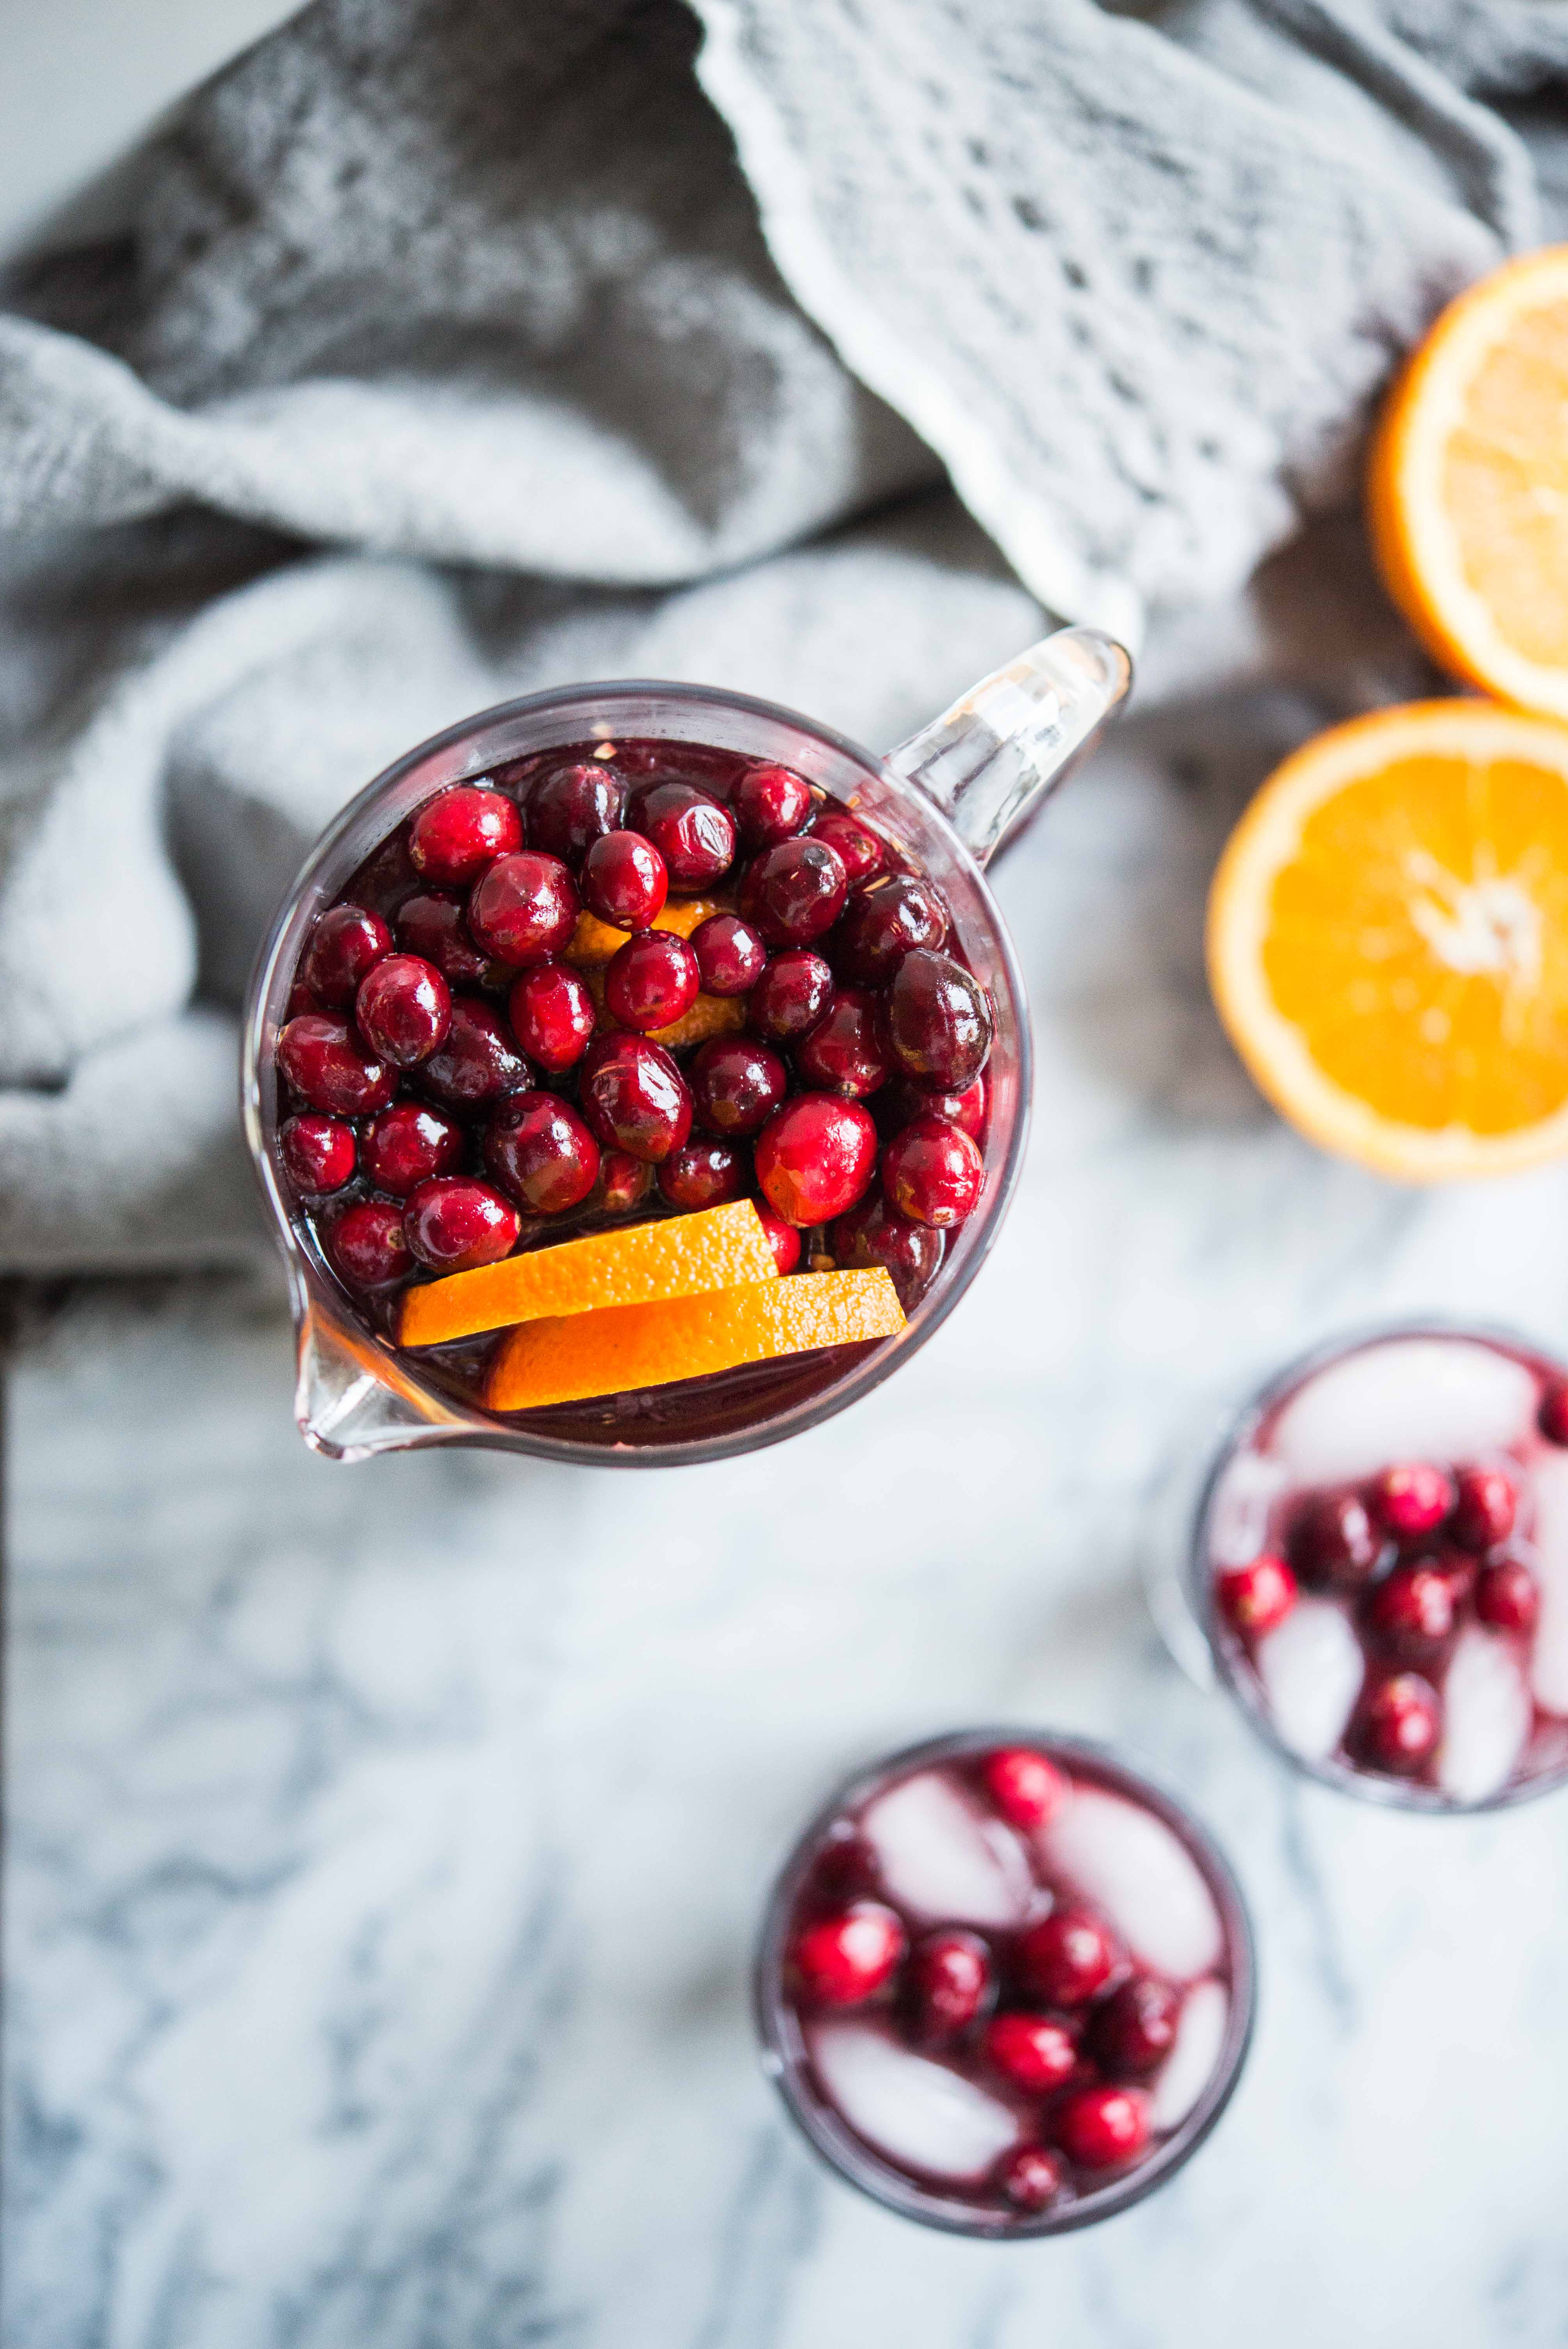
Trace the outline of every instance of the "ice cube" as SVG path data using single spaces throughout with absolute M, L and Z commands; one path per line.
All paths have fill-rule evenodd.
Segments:
M 1245 1449 L 1232 1459 L 1217 1483 L 1209 1514 L 1209 1547 L 1213 1563 L 1222 1569 L 1249 1565 L 1264 1547 L 1270 1506 L 1288 1486 L 1291 1476 L 1282 1462 Z
M 856 2134 L 900 2164 L 933 2176 L 962 2181 L 981 2178 L 1022 2136 L 1021 2124 L 1006 2105 L 945 2065 L 909 2052 L 879 2026 L 863 2022 L 833 2021 L 809 2027 L 806 2043 L 821 2087 Z
M 1179 2018 L 1174 2044 L 1154 2083 L 1150 2098 L 1150 2119 L 1154 2129 L 1166 2132 L 1177 2127 L 1196 2106 L 1212 2076 L 1223 2044 L 1229 2010 L 1229 1995 L 1222 1983 L 1210 1978 L 1194 1985 L 1186 1995 Z
M 934 1770 L 918 1773 L 873 1800 L 861 1818 L 861 1833 L 874 1854 L 887 1895 L 923 1920 L 1005 1929 L 1023 1922 L 1035 1889 L 1026 1854 L 1016 1836 L 1001 1822 L 986 1818 L 947 1775 Z
M 1536 1702 L 1548 1713 L 1568 1715 L 1568 1452 L 1548 1452 L 1534 1464 L 1536 1569 L 1540 1584 L 1541 1609 L 1532 1662 L 1532 1683 Z
M 1532 1427 L 1536 1399 L 1535 1378 L 1522 1364 L 1484 1344 L 1460 1338 L 1433 1338 L 1385 1340 L 1356 1350 L 1311 1378 L 1283 1411 L 1269 1437 L 1268 1449 L 1303 1485 L 1326 1484 L 1366 1477 L 1391 1462 L 1411 1459 L 1463 1460 L 1516 1443 Z
M 1337 1605 L 1325 1599 L 1301 1599 L 1286 1619 L 1259 1642 L 1255 1658 L 1274 1727 L 1284 1744 L 1305 1759 L 1321 1760 L 1339 1744 L 1360 1692 L 1364 1674 L 1363 1655 L 1351 1623 Z
M 1505 1784 L 1530 1737 L 1534 1714 L 1529 1691 L 1516 1656 L 1508 1642 L 1473 1626 L 1463 1631 L 1454 1649 L 1443 1686 L 1443 1733 L 1437 1764 L 1439 1785 L 1451 1796 L 1465 1803 L 1482 1800 Z
M 1098 1906 L 1136 1957 L 1176 1981 L 1189 1980 L 1212 1969 L 1222 1953 L 1224 1934 L 1214 1898 L 1187 1847 L 1164 1822 L 1138 1805 L 1092 1787 L 1080 1787 L 1037 1836 L 1045 1864 Z

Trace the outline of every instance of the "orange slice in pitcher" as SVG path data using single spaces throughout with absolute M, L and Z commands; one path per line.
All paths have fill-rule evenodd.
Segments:
M 403 1297 L 398 1325 L 398 1342 L 410 1347 L 430 1346 L 544 1317 L 571 1316 L 778 1278 L 774 1253 L 752 1202 L 745 1200 L 676 1216 L 653 1220 L 516 1254 L 500 1262 L 410 1288 Z
M 1444 311 L 1393 388 L 1374 439 L 1368 479 L 1368 512 L 1375 546 L 1388 590 L 1432 655 L 1446 668 L 1518 707 L 1568 718 L 1568 244 L 1514 260 L 1468 291 Z
M 793 1275 L 655 1304 L 624 1306 L 564 1319 L 530 1322 L 504 1338 L 491 1367 L 485 1400 L 488 1409 L 501 1413 L 650 1388 L 783 1356 L 893 1335 L 904 1326 L 904 1317 L 889 1275 L 878 1269 Z
M 1222 1021 L 1261 1089 L 1300 1130 L 1326 1148 L 1398 1178 L 1422 1182 L 1508 1171 L 1568 1152 L 1568 728 L 1479 702 L 1451 699 L 1379 711 L 1320 735 L 1285 761 L 1261 789 L 1231 837 L 1212 885 L 1207 943 L 1211 985 Z

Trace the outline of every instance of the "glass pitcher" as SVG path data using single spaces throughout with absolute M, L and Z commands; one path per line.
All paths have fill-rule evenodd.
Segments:
M 1045 639 L 975 686 L 939 717 L 881 760 L 816 721 L 773 704 L 714 688 L 645 680 L 573 686 L 518 699 L 466 719 L 412 750 L 353 798 L 318 842 L 279 912 L 252 978 L 242 1046 L 241 1109 L 253 1164 L 286 1263 L 297 1341 L 296 1420 L 307 1444 L 343 1462 L 427 1444 L 466 1443 L 568 1461 L 657 1465 L 716 1458 L 769 1444 L 817 1423 L 881 1382 L 930 1337 L 958 1302 L 995 1238 L 1018 1174 L 1028 1120 L 1031 1067 L 1026 1002 L 1013 948 L 982 871 L 1094 740 L 1131 685 L 1130 659 L 1111 638 L 1076 627 Z M 447 1387 L 416 1357 L 395 1348 L 352 1303 L 309 1231 L 294 1219 L 279 1154 L 276 1047 L 300 951 L 319 913 L 337 897 L 368 854 L 434 792 L 545 749 L 635 737 L 696 742 L 789 766 L 863 816 L 944 894 L 963 957 L 991 994 L 995 1014 L 982 1196 L 975 1213 L 954 1233 L 938 1276 L 899 1334 L 873 1344 L 798 1356 L 677 1386 L 500 1419 Z

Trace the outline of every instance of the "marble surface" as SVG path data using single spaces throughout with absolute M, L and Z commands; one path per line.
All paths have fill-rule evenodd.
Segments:
M 1243 2343 L 1456 2349 L 1565 2338 L 1568 2036 L 1561 1900 L 1568 1799 L 1471 1823 L 1390 1816 L 1301 1783 L 1164 1658 L 1138 1588 L 1163 1475 L 1208 1405 L 1319 1333 L 1408 1308 L 1481 1312 L 1561 1340 L 1568 1299 L 1568 1183 L 1561 1171 L 1423 1197 L 1331 1164 L 1285 1133 L 1257 1100 L 1220 1039 L 1200 978 L 1201 895 L 1220 837 L 1265 763 L 1315 713 L 1287 699 L 1249 709 L 1196 761 L 1175 717 L 1134 725 L 1017 848 L 997 878 L 1029 972 L 1040 1055 L 1035 1132 L 1022 1190 L 992 1265 L 925 1353 L 865 1404 L 792 1445 L 724 1465 L 629 1478 L 453 1454 L 343 1470 L 307 1456 L 289 1423 L 286 1333 L 223 1292 L 74 1312 L 25 1354 L 11 1381 L 5 2338 L 9 2349 L 1216 2349 Z M 1233 2108 L 1186 2173 L 1132 2213 L 1059 2243 L 995 2248 L 923 2234 L 856 2199 L 796 2142 L 755 2067 L 745 2000 L 749 1941 L 771 1867 L 834 1775 L 898 1740 L 987 1718 L 1038 1719 L 1116 1739 L 1183 1788 L 1229 1847 L 1255 1910 L 1263 1956 L 1260 2031 Z

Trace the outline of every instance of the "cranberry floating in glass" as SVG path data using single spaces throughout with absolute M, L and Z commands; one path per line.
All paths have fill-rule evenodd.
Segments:
M 812 1820 L 785 1866 L 767 1908 L 756 1964 L 753 1998 L 765 2068 L 810 2146 L 841 2178 L 902 2215 L 949 2231 L 1004 2240 L 1066 2231 L 1115 2214 L 1170 2178 L 1207 2137 L 1233 2093 L 1249 2044 L 1255 1993 L 1252 1935 L 1242 1896 L 1223 1858 L 1182 1806 L 1099 1745 L 1012 1728 L 953 1734 L 894 1755 L 857 1775 Z
M 1254 1729 L 1295 1766 L 1342 1791 L 1392 1806 L 1459 1814 L 1515 1803 L 1568 1782 L 1568 1422 L 1558 1415 L 1565 1367 L 1528 1340 L 1502 1332 L 1429 1323 L 1343 1339 L 1288 1366 L 1251 1400 L 1226 1433 L 1198 1506 L 1183 1584 L 1150 1591 L 1179 1661 L 1232 1694 Z
M 250 994 L 242 1067 L 246 1138 L 288 1268 L 298 1341 L 297 1421 L 309 1444 L 338 1460 L 436 1443 L 468 1442 L 580 1462 L 640 1465 L 724 1456 L 802 1431 L 872 1389 L 932 1334 L 966 1289 L 995 1237 L 1021 1166 L 1031 1084 L 1026 1008 L 1014 955 L 982 869 L 1089 747 L 1128 691 L 1131 667 L 1119 645 L 1089 629 L 1068 629 L 1025 652 L 882 760 L 796 712 L 720 690 L 644 681 L 580 686 L 483 711 L 410 751 L 351 801 L 312 853 L 263 947 Z M 932 1212 L 963 1215 L 897 1257 L 907 1323 L 893 1336 L 794 1354 L 698 1379 L 501 1415 L 483 1408 L 483 1369 L 499 1335 L 414 1350 L 395 1344 L 396 1299 L 428 1258 L 398 1245 L 396 1199 L 377 1194 L 362 1134 L 356 1174 L 337 1194 L 302 1193 L 281 1130 L 302 1109 L 369 1124 L 395 1098 L 456 1118 L 469 1139 L 471 1172 L 500 1166 L 526 1250 L 736 1194 L 755 1199 L 786 1279 L 838 1263 L 859 1276 L 888 1253 L 868 1240 L 883 1153 L 921 1113 L 943 1121 L 941 1164 L 965 1156 Z M 387 931 L 336 915 L 345 950 L 335 994 L 395 936 L 403 959 L 421 955 L 451 989 L 449 1025 L 428 1058 L 375 1061 L 339 1005 L 308 994 L 302 960 L 327 909 L 358 903 Z M 580 1060 L 513 1029 L 508 994 L 545 997 L 557 962 L 608 907 L 630 937 L 640 916 L 666 931 L 690 906 L 694 920 L 732 917 L 665 969 L 641 949 L 622 965 L 598 1035 Z M 545 1213 L 483 1138 L 500 1106 L 542 1079 L 590 1129 L 603 1159 L 586 1197 Z M 642 1056 L 670 1094 L 655 1135 L 620 1097 L 630 1080 L 604 1046 L 642 1047 L 616 1016 L 652 1021 L 688 990 L 691 958 L 717 980 L 685 1014 L 707 1028 L 664 1050 L 656 1026 Z M 794 1102 L 841 1101 L 855 1128 L 827 1185 L 796 1164 Z M 884 1064 L 856 989 L 887 992 L 904 953 L 926 956 Z M 714 1052 L 701 1065 L 695 1128 L 690 1080 L 706 1040 L 749 1035 L 763 1078 L 753 1118 Z M 653 842 L 669 878 L 664 912 L 656 885 L 621 911 L 628 833 Z M 750 905 L 767 967 L 750 991 L 713 950 L 746 941 Z M 834 970 L 845 1009 L 800 1071 L 795 1043 L 832 1009 Z M 975 1055 L 989 1049 L 960 1132 L 956 1106 Z M 500 1244 L 505 1220 L 491 1211 L 476 1247 Z M 408 826 L 428 810 L 418 840 L 426 868 L 407 853 Z M 858 1211 L 834 1257 L 833 1220 Z M 291 1005 L 303 1028 L 279 1055 Z M 782 1068 L 789 1097 L 770 1103 Z

